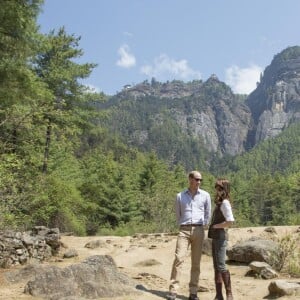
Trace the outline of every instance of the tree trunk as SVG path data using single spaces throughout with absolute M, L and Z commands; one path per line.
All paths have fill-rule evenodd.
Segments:
M 51 136 L 52 128 L 51 120 L 49 118 L 46 133 L 46 140 L 44 152 L 44 158 L 42 170 L 43 173 L 46 173 L 48 168 L 48 163 L 50 147 Z

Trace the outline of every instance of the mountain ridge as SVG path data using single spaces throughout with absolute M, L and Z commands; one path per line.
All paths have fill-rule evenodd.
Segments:
M 106 125 L 115 133 L 119 133 L 125 143 L 147 151 L 153 150 L 169 157 L 173 157 L 173 163 L 180 160 L 176 155 L 177 148 L 173 145 L 173 152 L 166 149 L 168 143 L 171 148 L 174 143 L 184 148 L 183 143 L 190 144 L 196 143 L 201 144 L 191 151 L 195 153 L 202 151 L 202 160 L 209 165 L 215 157 L 232 156 L 239 155 L 251 149 L 263 141 L 276 136 L 291 124 L 300 121 L 300 46 L 295 46 L 287 48 L 275 56 L 270 65 L 266 67 L 255 90 L 249 96 L 234 94 L 231 89 L 214 74 L 209 77 L 206 81 L 196 80 L 186 83 L 176 80 L 169 82 L 161 83 L 152 78 L 151 82 L 145 81 L 134 86 L 127 86 L 120 92 L 108 100 L 104 107 L 110 111 L 110 119 Z M 155 138 L 155 132 L 163 132 L 163 125 L 169 122 L 173 126 L 159 139 Z M 170 139 L 173 130 L 177 132 L 178 141 L 175 137 Z

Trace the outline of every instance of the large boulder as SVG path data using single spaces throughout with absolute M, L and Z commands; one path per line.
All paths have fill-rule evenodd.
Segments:
M 227 255 L 229 260 L 248 264 L 254 261 L 265 262 L 272 265 L 274 261 L 274 256 L 277 255 L 281 251 L 278 243 L 271 240 L 262 239 L 258 238 L 253 238 L 236 244 L 227 250 Z
M 39 266 L 35 273 L 34 278 L 27 283 L 25 287 L 25 292 L 34 296 L 40 297 L 44 299 L 55 300 L 73 297 L 76 299 L 94 299 L 102 297 L 115 297 L 138 292 L 135 288 L 136 283 L 131 279 L 125 275 L 119 272 L 114 261 L 111 256 L 105 255 L 96 255 L 88 258 L 81 263 L 72 265 L 62 269 L 54 266 L 48 266 L 41 269 Z

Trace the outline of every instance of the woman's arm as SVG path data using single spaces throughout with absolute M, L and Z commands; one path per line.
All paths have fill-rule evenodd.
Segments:
M 230 227 L 233 222 L 234 221 L 224 221 L 224 222 L 217 224 L 213 225 L 212 229 L 213 228 L 216 229 L 220 229 Z

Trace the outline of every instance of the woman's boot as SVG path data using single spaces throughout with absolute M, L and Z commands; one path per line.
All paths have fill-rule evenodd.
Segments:
M 221 273 L 222 277 L 225 287 L 227 300 L 233 300 L 232 290 L 231 287 L 231 282 L 230 273 L 227 269 L 227 271 Z
M 221 272 L 219 272 L 215 271 L 215 283 L 216 295 L 214 299 L 215 300 L 224 300 L 222 293 L 222 276 Z

